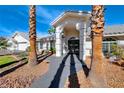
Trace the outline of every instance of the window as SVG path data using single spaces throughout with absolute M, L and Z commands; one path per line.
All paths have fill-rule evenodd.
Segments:
M 105 38 L 103 41 L 103 52 L 105 56 L 107 55 L 111 55 L 111 54 L 113 50 L 112 51 L 112 46 L 113 44 L 117 44 L 117 41 L 114 39 L 110 37 L 111 38 Z

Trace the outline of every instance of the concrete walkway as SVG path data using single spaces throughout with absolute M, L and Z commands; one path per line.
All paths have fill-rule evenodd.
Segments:
M 31 86 L 33 88 L 63 88 L 66 80 L 69 75 L 74 73 L 82 69 L 82 68 L 84 64 L 80 62 L 75 54 L 66 54 L 65 56 L 59 57 L 55 57 L 55 55 L 53 55 L 46 59 L 49 60 L 50 64 L 49 71 L 38 79 L 39 80 L 34 81 Z

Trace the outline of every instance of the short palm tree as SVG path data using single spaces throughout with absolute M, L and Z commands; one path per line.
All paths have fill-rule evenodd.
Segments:
M 37 64 L 37 59 L 36 46 L 36 12 L 35 5 L 31 5 L 30 8 L 30 12 L 29 10 L 30 14 L 30 18 L 29 23 L 30 27 L 29 36 L 30 45 L 29 54 L 29 64 L 32 66 Z
M 102 47 L 102 43 L 104 27 L 104 6 L 102 5 L 93 5 L 92 10 L 91 25 L 92 42 L 92 64 L 90 74 L 91 79 L 94 81 L 95 84 L 97 81 L 98 85 L 97 87 L 101 87 L 104 82 L 103 75 L 103 73 L 102 75 L 104 69 L 103 68 L 103 60 Z
M 49 34 L 55 34 L 55 28 L 53 27 L 51 27 L 48 31 Z

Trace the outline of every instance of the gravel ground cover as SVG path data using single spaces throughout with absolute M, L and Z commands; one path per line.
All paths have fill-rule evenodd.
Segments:
M 111 88 L 124 88 L 124 77 L 123 79 L 124 73 L 124 67 L 114 64 L 110 63 L 108 59 L 105 59 L 104 68 L 105 72 L 104 74 L 107 85 L 106 87 Z M 72 75 L 68 77 L 66 82 L 65 85 L 66 88 L 74 87 L 87 88 L 92 88 L 93 86 L 88 78 L 86 78 L 86 77 L 83 70 L 81 70 L 75 74 Z M 72 86 L 70 85 L 69 78 L 71 77 L 76 77 L 77 75 L 78 79 L 79 85 L 75 85 L 77 84 L 74 82 Z M 87 57 L 86 63 L 89 68 L 90 66 L 90 60 L 91 62 L 90 57 Z M 73 81 L 76 81 L 78 80 L 76 80 L 73 78 Z
M 46 61 L 44 61 L 42 62 L 37 65 L 33 67 L 29 67 L 28 64 L 23 66 L 12 72 L 2 77 L 0 77 L 0 88 L 26 88 L 30 87 L 31 83 L 40 76 L 46 73 L 48 69 L 49 65 L 50 64 Z

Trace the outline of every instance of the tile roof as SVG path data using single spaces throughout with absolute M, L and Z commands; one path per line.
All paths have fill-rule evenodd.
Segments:
M 103 34 L 106 35 L 111 35 L 124 34 L 124 24 L 120 24 L 122 25 L 117 25 L 105 26 Z M 91 31 L 91 28 L 88 28 L 87 35 L 90 35 Z
M 122 25 L 116 25 L 106 26 L 105 28 L 104 35 L 108 35 L 117 34 L 124 34 L 124 24 L 120 24 Z

